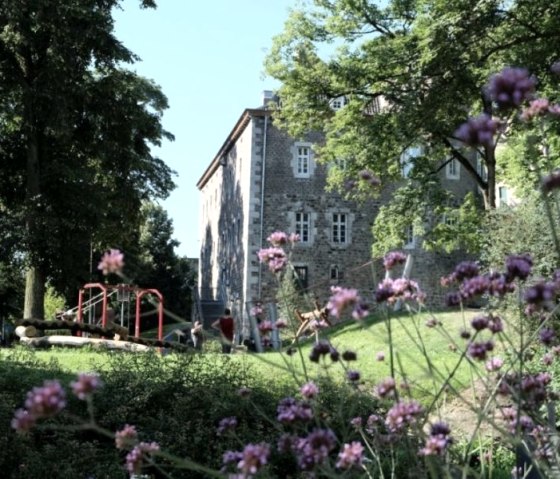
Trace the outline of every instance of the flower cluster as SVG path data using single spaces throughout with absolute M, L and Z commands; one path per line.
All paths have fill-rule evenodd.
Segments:
M 425 299 L 425 294 L 421 291 L 417 282 L 416 281 L 404 278 L 390 279 L 392 278 L 386 278 L 379 284 L 375 294 L 376 301 L 379 303 L 386 302 L 392 304 L 400 300 L 407 301 L 415 301 L 419 303 L 423 303 Z
M 338 456 L 338 460 L 335 466 L 340 469 L 349 469 L 355 467 L 359 467 L 362 465 L 364 449 L 362 442 L 354 441 L 349 444 L 347 443 L 343 445 L 343 448 L 340 452 Z
M 281 400 L 277 408 L 277 420 L 282 423 L 306 422 L 311 420 L 313 417 L 313 412 L 311 407 L 308 403 L 299 401 L 292 397 L 288 397 Z
M 319 388 L 318 387 L 314 382 L 310 381 L 302 386 L 300 389 L 300 392 L 303 397 L 307 399 L 311 399 L 317 396 L 319 392 Z
M 115 444 L 117 449 L 123 450 L 127 450 L 134 446 L 138 441 L 138 434 L 135 426 L 126 424 L 123 429 L 116 432 L 115 435 Z
M 12 427 L 19 432 L 26 432 L 34 426 L 37 420 L 50 417 L 58 413 L 64 409 L 66 405 L 66 394 L 60 383 L 55 380 L 48 380 L 40 387 L 34 387 L 28 394 L 23 408 L 16 411 L 11 423 Z
M 93 394 L 93 392 L 103 386 L 98 374 L 78 373 L 78 379 L 70 384 L 73 392 L 80 400 L 85 400 Z
M 384 268 L 388 271 L 392 270 L 396 265 L 405 263 L 407 255 L 399 251 L 394 251 L 386 254 L 383 261 Z
M 443 422 L 435 422 L 431 427 L 430 434 L 427 438 L 424 448 L 420 452 L 421 455 L 442 455 L 453 441 L 450 436 L 451 430 L 447 424 Z
M 423 412 L 422 406 L 417 401 L 413 400 L 408 402 L 400 401 L 391 407 L 387 413 L 385 423 L 388 429 L 393 432 L 399 431 L 410 425 L 412 425 L 416 423 L 419 417 Z
M 154 454 L 160 450 L 160 447 L 158 443 L 154 442 L 149 443 L 145 442 L 142 442 L 137 445 L 130 451 L 126 457 L 126 469 L 132 474 L 140 474 L 143 466 L 145 462 L 151 458 Z
M 475 147 L 481 146 L 488 147 L 492 147 L 494 143 L 494 137 L 497 132 L 499 123 L 486 114 L 482 114 L 478 116 L 470 118 L 457 129 L 454 134 L 455 138 L 470 146 Z
M 491 100 L 497 104 L 500 109 L 518 108 L 524 102 L 531 99 L 537 83 L 535 77 L 531 76 L 527 69 L 519 68 L 507 67 L 500 72 L 492 76 L 487 86 L 487 92 Z
M 288 260 L 286 253 L 283 248 L 275 247 L 272 247 L 259 250 L 258 255 L 260 262 L 266 264 L 269 268 L 271 272 L 276 273 L 282 271 L 286 267 Z
M 525 121 L 529 121 L 535 118 L 547 116 L 557 117 L 560 116 L 560 104 L 555 104 L 551 105 L 548 99 L 544 98 L 540 98 L 534 100 L 529 103 L 529 106 L 522 111 L 520 117 Z
M 124 254 L 120 250 L 116 249 L 110 249 L 109 251 L 105 252 L 100 261 L 98 265 L 98 269 L 101 270 L 104 275 L 112 274 L 121 274 L 124 266 Z
M 232 416 L 233 417 L 228 417 L 221 419 L 218 426 L 216 432 L 218 436 L 223 435 L 228 432 L 234 430 L 237 426 L 238 422 L 236 417 Z
M 368 315 L 368 306 L 363 301 L 356 289 L 345 288 L 337 286 L 331 286 L 331 296 L 326 306 L 326 307 L 330 314 L 337 318 L 340 318 L 344 309 L 348 308 L 352 308 L 352 317 L 357 320 L 362 319 Z

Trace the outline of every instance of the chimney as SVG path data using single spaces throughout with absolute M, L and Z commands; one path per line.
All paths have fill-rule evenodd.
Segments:
M 270 102 L 275 100 L 275 96 L 272 90 L 264 90 L 262 93 L 262 105 L 266 107 Z

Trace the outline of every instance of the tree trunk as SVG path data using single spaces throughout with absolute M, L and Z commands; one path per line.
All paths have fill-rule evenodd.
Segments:
M 41 192 L 40 183 L 40 169 L 39 138 L 35 118 L 33 96 L 28 90 L 25 107 L 26 137 L 26 158 L 27 162 L 26 201 L 27 205 L 25 222 L 28 239 L 28 244 L 36 245 L 41 240 L 45 240 L 37 221 L 38 212 L 37 205 Z M 24 318 L 44 319 L 45 275 L 43 270 L 37 263 L 38 251 L 28 251 L 30 264 L 26 274 L 26 280 L 24 306 Z
M 44 319 L 44 307 L 45 285 L 45 279 L 44 275 L 40 269 L 34 266 L 30 266 L 26 274 L 26 281 L 24 305 L 24 318 Z

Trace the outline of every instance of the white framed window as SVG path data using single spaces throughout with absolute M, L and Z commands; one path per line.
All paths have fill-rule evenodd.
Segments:
M 312 148 L 312 144 L 308 142 L 296 142 L 291 149 L 292 155 L 292 159 L 291 163 L 295 178 L 309 178 L 313 175 L 315 166 L 314 159 L 314 154 Z
M 458 160 L 454 158 L 453 158 L 447 162 L 446 167 L 446 178 L 456 180 L 460 179 L 460 164 Z
M 476 170 L 478 174 L 482 179 L 483 181 L 487 181 L 488 179 L 488 175 L 487 168 L 481 156 L 477 154 L 476 161 Z
M 414 229 L 412 225 L 408 225 L 405 229 L 404 234 L 404 241 L 403 248 L 406 249 L 414 249 L 416 245 L 416 243 L 414 233 Z
M 295 233 L 299 235 L 301 243 L 310 243 L 310 214 L 308 213 L 299 212 L 295 214 Z
M 341 96 L 336 98 L 335 98 L 330 101 L 330 105 L 331 109 L 336 111 L 341 109 L 342 108 L 347 104 L 347 100 L 345 96 Z
M 297 171 L 298 175 L 305 176 L 309 176 L 310 168 L 310 147 L 306 146 L 297 146 Z
M 338 244 L 347 244 L 347 224 L 348 216 L 344 213 L 333 213 L 332 218 L 332 242 Z
M 499 188 L 498 186 L 498 192 L 499 206 L 508 205 L 509 199 L 509 192 L 508 188 L 504 186 L 500 186 Z

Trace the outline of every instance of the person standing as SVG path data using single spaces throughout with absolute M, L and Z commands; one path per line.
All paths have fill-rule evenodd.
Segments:
M 193 342 L 194 349 L 201 351 L 202 349 L 202 344 L 204 339 L 204 335 L 202 323 L 197 320 L 194 324 L 191 330 L 191 338 Z
M 212 324 L 211 327 L 219 331 L 221 336 L 222 348 L 222 353 L 230 353 L 232 348 L 234 332 L 234 320 L 231 314 L 231 310 L 228 308 L 226 308 L 223 315 Z

